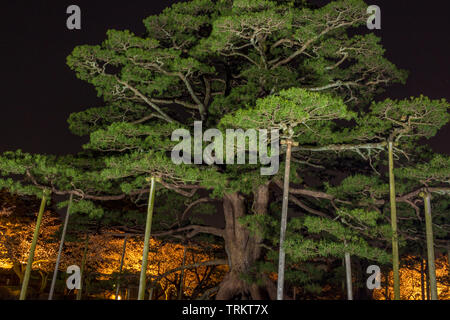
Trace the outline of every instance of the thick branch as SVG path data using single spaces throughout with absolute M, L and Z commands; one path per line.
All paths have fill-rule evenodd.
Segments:
M 128 194 L 124 193 L 116 195 L 110 195 L 100 196 L 88 194 L 79 189 L 75 190 L 59 190 L 52 186 L 46 186 L 39 184 L 36 180 L 31 174 L 29 170 L 26 170 L 26 175 L 32 182 L 36 186 L 44 190 L 49 188 L 53 194 L 60 195 L 74 195 L 84 199 L 98 201 L 116 201 L 125 199 L 128 196 L 134 196 L 149 193 L 149 188 L 137 190 L 133 191 Z M 161 180 L 162 181 L 158 182 L 168 189 L 187 197 L 192 197 L 198 189 L 202 189 L 203 187 L 196 185 L 185 185 L 179 186 L 167 183 Z M 189 192 L 185 191 L 181 189 L 185 189 L 192 190 Z
M 291 194 L 295 194 L 307 196 L 316 198 L 321 199 L 333 200 L 336 198 L 335 197 L 329 194 L 322 192 L 303 189 L 294 188 L 290 187 L 289 191 Z M 276 185 L 283 189 L 283 184 L 280 180 L 276 179 L 274 181 Z
M 160 275 L 151 281 L 154 285 L 155 284 L 162 279 L 171 274 L 175 272 L 182 271 L 180 270 L 192 269 L 204 266 L 213 266 L 222 265 L 226 265 L 229 263 L 225 260 L 211 260 L 213 261 L 209 261 L 183 266 L 178 267 L 168 271 Z
M 304 147 L 306 146 L 293 147 L 293 152 L 304 151 L 316 152 L 333 151 L 339 152 L 340 151 L 347 151 L 363 149 L 383 149 L 387 146 L 387 142 L 383 141 L 385 142 L 371 143 L 367 143 L 351 145 L 343 144 L 335 144 L 319 147 Z
M 132 124 L 140 124 L 145 122 L 153 118 L 159 118 L 163 120 L 167 120 L 165 118 L 160 115 L 153 113 L 151 114 L 146 116 L 142 118 L 131 123 Z
M 346 204 L 351 204 L 351 202 L 342 200 L 336 198 L 332 195 L 324 192 L 290 187 L 290 193 L 305 196 L 312 197 L 318 199 L 323 199 L 328 200 L 333 202 L 334 201 Z M 424 190 L 424 188 L 420 188 L 416 190 L 401 196 L 396 197 L 396 201 L 399 202 L 409 203 L 411 199 L 418 197 L 420 193 Z M 426 188 L 427 191 L 433 193 L 450 193 L 450 188 L 442 187 L 433 187 L 431 188 Z M 385 204 L 387 200 L 381 199 L 376 199 L 373 205 L 381 206 Z M 277 186 L 283 189 L 283 185 L 281 181 L 277 179 L 273 180 Z
M 202 119 L 204 119 L 205 113 L 206 115 L 206 110 L 205 106 L 200 100 L 195 93 L 190 83 L 186 77 L 181 73 L 178 73 L 178 75 L 183 82 L 184 82 L 187 89 L 193 99 L 198 105 L 199 111 Z
M 151 237 L 157 237 L 172 236 L 186 240 L 192 238 L 196 235 L 200 233 L 212 234 L 216 236 L 223 237 L 225 232 L 221 229 L 209 226 L 190 225 L 175 229 L 153 233 L 152 233 Z M 120 237 L 127 236 L 139 236 L 144 234 L 144 230 L 131 228 L 124 226 L 114 228 L 119 231 L 123 231 L 126 233 L 107 233 L 107 234 Z M 177 235 L 188 231 L 188 233 L 182 236 Z
M 197 105 L 192 104 L 181 100 L 179 99 L 158 99 L 152 98 L 151 101 L 155 103 L 166 104 L 177 104 L 189 109 L 197 110 L 198 109 Z
M 177 122 L 169 116 L 159 108 L 156 104 L 151 101 L 138 90 L 126 82 L 121 80 L 118 78 L 116 78 L 118 82 L 130 90 L 137 96 L 150 106 L 161 115 L 164 119 L 170 123 L 172 123 Z
M 186 238 L 189 239 L 200 233 L 212 234 L 213 235 L 221 237 L 224 237 L 225 233 L 224 230 L 214 227 L 208 226 L 192 225 L 191 225 L 183 227 L 167 231 L 165 231 L 153 234 L 151 235 L 156 237 L 163 236 L 168 236 L 183 232 L 190 231 L 186 234 Z

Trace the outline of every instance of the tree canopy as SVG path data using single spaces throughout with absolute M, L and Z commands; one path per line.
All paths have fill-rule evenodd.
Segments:
M 406 82 L 407 72 L 399 69 L 386 59 L 379 37 L 358 27 L 365 26 L 367 19 L 367 5 L 361 0 L 338 0 L 317 8 L 304 1 L 193 0 L 172 5 L 161 13 L 144 19 L 146 33 L 138 36 L 127 30 L 109 30 L 102 44 L 77 46 L 66 60 L 78 78 L 92 85 L 105 103 L 71 115 L 67 121 L 73 134 L 90 137 L 81 154 L 61 157 L 8 152 L 0 156 L 0 187 L 16 193 L 38 195 L 47 187 L 56 195 L 76 195 L 75 210 L 97 216 L 114 214 L 104 203 L 113 200 L 132 200 L 138 213 L 149 190 L 146 178 L 152 176 L 161 178 L 156 207 L 169 204 L 161 234 L 192 236 L 202 233 L 211 234 L 223 240 L 230 267 L 218 293 L 218 299 L 237 296 L 264 297 L 263 287 L 272 298 L 270 279 L 266 272 L 257 284 L 242 280 L 242 274 L 250 274 L 259 261 L 266 265 L 257 272 L 264 273 L 277 245 L 275 239 L 280 199 L 281 175 L 261 176 L 260 165 L 242 164 L 175 164 L 169 155 L 176 144 L 170 137 L 177 128 L 193 132 L 194 121 L 202 121 L 204 129 L 279 129 L 283 138 L 289 137 L 299 144 L 293 148 L 291 203 L 291 214 L 299 216 L 290 220 L 287 247 L 292 263 L 326 257 L 340 258 L 345 250 L 363 259 L 385 263 L 391 259 L 386 252 L 386 240 L 389 236 L 387 205 L 389 191 L 385 167 L 387 163 L 386 144 L 393 141 L 396 161 L 401 219 L 420 218 L 420 205 L 415 198 L 419 189 L 426 187 L 440 195 L 448 193 L 448 157 L 434 154 L 422 144 L 423 139 L 432 138 L 449 120 L 449 103 L 443 99 L 435 100 L 422 96 L 405 99 L 377 101 L 376 97 L 392 84 Z M 207 202 L 216 203 L 215 207 L 198 211 L 213 211 L 224 216 L 225 228 L 200 224 L 188 214 L 194 207 L 205 208 Z M 404 241 L 420 241 L 423 230 L 410 231 L 408 219 L 399 226 Z M 446 210 L 445 197 L 436 206 Z M 442 227 L 442 242 L 449 230 Z M 303 277 L 298 274 L 290 279 L 294 282 Z M 278 159 L 283 169 L 283 150 Z

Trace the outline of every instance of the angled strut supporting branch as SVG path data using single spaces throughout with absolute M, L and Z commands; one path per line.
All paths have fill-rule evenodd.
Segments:
M 435 257 L 434 248 L 434 241 L 432 225 L 431 205 L 430 196 L 429 192 L 423 192 L 419 195 L 424 198 L 425 212 L 426 233 L 426 237 L 428 261 L 428 267 L 430 290 L 431 296 L 431 300 L 438 300 L 437 284 L 436 279 Z
M 278 273 L 277 288 L 277 300 L 283 300 L 284 294 L 284 282 L 285 260 L 285 254 L 284 243 L 286 231 L 287 223 L 287 216 L 289 197 L 289 181 L 290 171 L 291 155 L 292 147 L 293 143 L 291 139 L 287 139 L 285 143 L 287 146 L 286 156 L 285 171 L 284 179 L 283 196 L 282 208 L 281 221 L 280 240 Z
M 351 265 L 351 259 L 350 254 L 349 252 L 345 252 L 345 266 L 346 270 L 347 298 L 349 300 L 353 300 L 352 278 Z
M 138 296 L 138 300 L 144 300 L 145 296 L 146 278 L 146 274 L 148 263 L 148 256 L 150 241 L 151 229 L 153 214 L 155 196 L 156 186 L 156 178 L 151 176 L 150 183 L 151 184 L 148 203 L 148 208 L 144 241 L 144 245 L 142 265 L 141 270 L 139 288 Z
M 32 268 L 33 261 L 40 228 L 44 211 L 47 200 L 50 196 L 50 190 L 44 190 L 36 224 L 32 242 L 29 255 L 22 285 L 19 300 L 25 300 Z
M 397 223 L 396 202 L 395 183 L 394 170 L 393 147 L 393 142 L 389 140 L 388 145 L 389 169 L 390 200 L 391 210 L 392 243 L 393 268 L 394 288 L 394 300 L 400 300 L 400 288 L 399 265 L 399 257 L 398 238 Z
M 124 238 L 123 247 L 120 265 L 116 288 L 115 300 L 118 300 L 119 298 L 120 284 L 123 266 L 126 252 L 126 248 L 128 237 L 129 236 L 125 236 Z
M 82 262 L 80 277 L 80 288 L 81 289 L 77 290 L 76 300 L 81 300 L 82 298 L 83 285 L 85 269 L 87 258 L 87 253 L 89 245 L 89 233 L 86 234 L 84 253 L 83 251 L 83 255 Z
M 55 266 L 55 268 L 53 276 L 49 295 L 48 300 L 52 300 L 53 298 L 54 290 L 57 278 L 58 271 L 62 252 L 64 244 L 69 219 L 70 211 L 72 203 L 73 198 L 73 194 L 71 194 L 70 197 L 65 219 L 62 233 L 59 248 Z

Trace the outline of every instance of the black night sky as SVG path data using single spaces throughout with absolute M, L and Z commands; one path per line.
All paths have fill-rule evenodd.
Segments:
M 0 8 L 2 14 L 1 59 L 1 97 L 2 111 L 0 119 L 0 152 L 19 149 L 27 152 L 61 154 L 79 152 L 85 140 L 71 134 L 68 128 L 67 119 L 70 113 L 80 111 L 90 107 L 102 105 L 93 87 L 77 79 L 74 72 L 67 67 L 66 58 L 75 46 L 85 44 L 99 44 L 104 40 L 107 29 L 127 29 L 140 35 L 145 31 L 142 20 L 149 15 L 158 13 L 175 1 L 164 0 L 138 1 L 134 0 L 115 2 L 101 0 L 81 1 L 77 0 L 65 1 L 34 0 L 30 1 L 2 1 Z M 410 75 L 406 86 L 393 86 L 381 97 L 402 98 L 423 94 L 433 99 L 442 98 L 450 99 L 450 65 L 449 61 L 450 53 L 450 2 L 441 0 L 421 1 L 399 0 L 366 0 L 367 5 L 378 4 L 382 11 L 382 30 L 376 32 L 382 39 L 387 58 L 400 68 L 408 70 Z M 82 13 L 82 30 L 69 31 L 66 27 L 66 8 L 73 3 L 81 7 Z M 446 126 L 430 143 L 436 152 L 450 154 L 450 126 Z

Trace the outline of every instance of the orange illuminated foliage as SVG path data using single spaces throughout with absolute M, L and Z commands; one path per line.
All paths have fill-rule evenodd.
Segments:
M 34 217 L 24 218 L 19 218 L 12 215 L 0 215 L 0 268 L 13 268 L 17 275 L 21 278 L 27 261 L 34 231 L 36 222 Z M 58 243 L 52 241 L 52 237 L 59 228 L 59 219 L 46 212 L 43 217 L 33 263 L 33 268 L 37 269 L 43 272 L 50 272 L 54 267 L 56 256 Z
M 13 269 L 19 278 L 22 279 L 30 248 L 35 225 L 35 217 L 19 217 L 6 211 L 0 214 L 0 269 Z M 180 284 L 181 270 L 169 272 L 182 266 L 184 249 L 184 245 L 151 239 L 149 258 L 149 264 L 147 272 L 149 280 L 158 279 L 157 283 L 152 283 L 163 291 L 166 298 L 170 296 L 177 296 Z M 123 237 L 118 237 L 116 230 L 104 230 L 104 233 L 89 235 L 86 265 L 86 273 L 95 274 L 97 280 L 106 280 L 111 279 L 111 275 L 119 271 L 123 242 Z M 52 273 L 55 265 L 59 241 L 58 231 L 62 223 L 59 218 L 54 216 L 49 212 L 45 212 L 36 249 L 33 270 L 39 272 L 45 280 L 42 285 L 45 289 L 47 275 Z M 199 266 L 184 270 L 183 283 L 183 294 L 188 297 L 192 295 L 194 290 L 200 286 L 210 287 L 218 285 L 227 271 L 226 266 Z M 139 274 L 142 262 L 143 242 L 143 237 L 135 236 L 128 239 L 123 268 L 123 272 L 132 275 Z M 80 234 L 76 237 L 81 241 L 65 241 L 59 269 L 62 273 L 71 265 L 80 265 L 84 250 L 86 234 Z M 212 256 L 199 245 L 190 244 L 187 249 L 185 265 L 196 264 L 212 260 Z
M 400 295 L 402 300 L 422 300 L 422 285 L 424 288 L 425 298 L 426 300 L 426 292 L 427 288 L 426 283 L 426 270 L 423 275 L 424 281 L 422 284 L 421 265 L 416 257 L 409 257 L 401 259 L 409 263 L 409 266 L 400 268 Z M 439 300 L 450 300 L 450 289 L 448 284 L 449 278 L 449 268 L 447 256 L 442 256 L 436 260 L 436 271 L 438 295 Z M 382 284 L 383 288 L 374 290 L 373 298 L 377 300 L 386 300 L 386 294 L 388 300 L 393 298 L 393 276 L 392 271 L 389 274 L 389 284 L 386 291 L 386 279 L 384 275 L 382 277 Z

